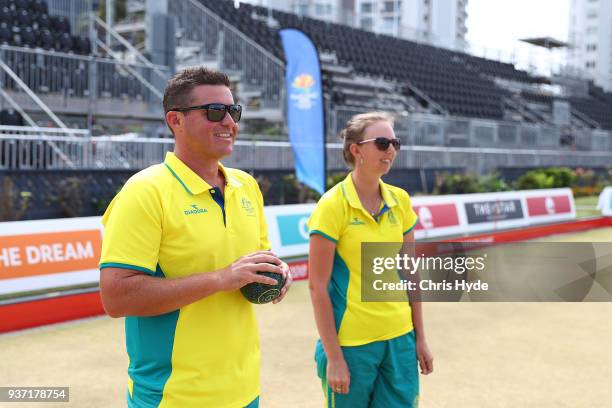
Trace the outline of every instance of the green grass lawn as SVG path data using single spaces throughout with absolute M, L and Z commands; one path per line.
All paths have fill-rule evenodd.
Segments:
M 598 202 L 599 196 L 587 196 L 585 197 L 581 197 L 575 198 L 576 210 L 577 218 L 592 217 L 597 216 L 601 216 L 601 211 L 596 209 L 597 204 Z

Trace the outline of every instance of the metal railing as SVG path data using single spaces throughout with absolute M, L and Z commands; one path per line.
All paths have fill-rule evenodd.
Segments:
M 146 139 L 133 136 L 120 136 L 86 137 L 42 135 L 33 130 L 24 135 L 11 132 L 0 133 L 0 168 L 38 169 L 46 168 L 115 169 L 131 169 L 138 170 L 163 161 L 165 153 L 173 149 L 174 139 Z M 435 146 L 405 146 L 399 151 L 394 168 L 426 168 L 457 167 L 482 174 L 500 167 L 532 167 L 565 166 L 603 167 L 612 166 L 612 153 L 601 151 L 588 152 L 551 150 L 447 147 Z M 292 170 L 294 165 L 293 153 L 289 142 L 244 141 L 240 140 L 235 143 L 233 154 L 222 162 L 226 165 L 246 170 L 281 169 Z M 329 169 L 345 168 L 342 158 L 342 145 L 337 143 L 327 143 L 327 161 Z M 65 155 L 65 160 L 57 154 L 57 148 Z M 67 162 L 74 163 L 74 167 L 67 166 Z
M 149 80 L 160 70 L 170 75 L 167 67 L 124 62 L 111 59 L 49 51 L 38 49 L 31 49 L 0 45 L 0 59 L 26 83 L 46 105 L 51 106 L 55 112 L 106 115 L 122 115 L 128 112 L 134 115 L 162 117 L 161 97 L 150 89 L 150 83 L 141 81 L 139 77 Z M 22 108 L 40 109 L 6 72 L 0 72 L 0 85 Z
M 49 128 L 18 126 L 6 126 L 0 125 L 0 169 L 43 169 L 58 168 L 73 169 L 82 167 L 81 156 L 73 153 L 89 136 L 88 130 L 61 128 Z M 74 140 L 74 142 L 67 142 L 67 140 Z
M 46 137 L 46 136 L 59 137 L 73 136 L 74 137 L 85 138 L 90 136 L 89 130 L 84 129 L 58 128 L 23 126 L 10 126 L 0 125 L 0 134 L 5 136 L 12 135 L 19 137 L 23 136 Z
M 256 42 L 225 21 L 196 0 L 168 1 L 168 13 L 176 16 L 182 35 L 181 41 L 195 42 L 201 45 L 201 56 L 204 61 L 214 61 L 220 70 L 232 74 L 237 74 L 241 76 L 241 91 L 260 93 L 259 99 L 261 108 L 277 109 L 282 108 L 284 101 L 284 63 Z
M 572 130 L 570 136 L 574 139 L 567 145 L 561 145 L 562 135 L 561 129 L 552 125 L 535 124 L 442 116 L 422 114 L 412 114 L 410 115 L 397 115 L 395 122 L 395 132 L 405 145 L 458 147 L 554 150 L 566 153 L 574 150 L 589 151 L 612 151 L 612 132 L 597 129 L 593 130 Z M 338 141 L 337 136 L 350 118 L 354 115 L 363 112 L 357 109 L 339 107 L 331 112 L 332 117 L 329 122 L 333 124 L 328 135 L 328 141 Z
M 100 35 L 100 31 L 107 35 L 107 40 L 111 38 L 117 41 L 128 50 L 130 56 L 140 63 L 152 70 L 150 72 L 156 76 L 157 82 L 166 83 L 169 79 L 170 71 L 168 67 L 156 65 L 152 63 L 129 42 L 125 39 L 98 17 L 96 16 L 94 20 L 94 25 L 98 30 L 98 37 L 95 43 L 115 59 L 123 61 L 124 57 L 120 56 L 109 48 L 112 41 L 103 42 L 99 39 Z M 156 89 L 148 81 L 132 70 L 129 72 L 135 76 L 156 95 L 163 99 L 163 90 Z
M 40 109 L 58 126 L 63 129 L 67 129 L 67 127 L 60 118 L 57 117 L 51 110 L 21 78 L 6 64 L 0 58 L 0 68 L 5 75 L 9 78 L 19 91 L 26 95 Z M 23 117 L 30 125 L 37 126 L 31 118 L 15 100 L 2 88 L 2 95 L 9 103 L 11 105 L 17 108 L 17 109 Z

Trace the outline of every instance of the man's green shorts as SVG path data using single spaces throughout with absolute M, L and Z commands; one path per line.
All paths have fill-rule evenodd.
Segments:
M 327 359 L 320 340 L 316 343 L 315 360 L 317 364 L 317 372 L 323 383 L 323 388 L 326 398 L 326 408 L 414 408 L 418 407 L 419 381 L 414 330 L 406 334 L 389 340 L 375 342 L 359 346 L 342 347 L 343 354 L 350 371 L 350 385 L 348 394 L 338 394 L 333 392 L 327 384 L 326 375 Z

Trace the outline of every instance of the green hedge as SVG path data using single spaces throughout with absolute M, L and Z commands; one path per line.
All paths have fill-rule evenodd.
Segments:
M 516 189 L 520 190 L 533 189 L 564 188 L 572 186 L 576 178 L 572 170 L 566 167 L 554 168 L 556 167 L 549 167 L 551 168 L 539 169 L 530 171 L 518 178 L 515 184 Z
M 478 176 L 473 173 L 457 173 L 451 174 L 447 173 L 443 173 L 437 176 L 433 194 L 439 195 L 452 194 L 461 194 L 504 191 L 510 190 L 510 187 L 504 180 L 500 179 L 498 173 L 495 172 L 490 174 L 482 176 Z
M 510 185 L 500 179 L 499 175 L 495 172 L 482 176 L 478 176 L 473 173 L 442 173 L 437 178 L 433 194 L 458 194 L 520 190 L 560 188 L 568 187 L 572 189 L 575 197 L 598 195 L 606 185 L 612 185 L 612 168 L 606 174 L 598 175 L 592 170 L 587 170 L 580 168 L 573 170 L 567 167 L 550 167 L 528 171 Z

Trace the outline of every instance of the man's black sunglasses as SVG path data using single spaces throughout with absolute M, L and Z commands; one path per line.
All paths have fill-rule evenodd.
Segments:
M 357 143 L 359 145 L 369 142 L 373 141 L 377 148 L 382 151 L 386 151 L 390 145 L 394 145 L 393 146 L 397 152 L 400 148 L 401 144 L 400 140 L 396 138 L 390 139 L 383 137 L 375 138 L 364 140 Z
M 219 103 L 212 103 L 208 104 L 188 107 L 171 109 L 169 111 L 185 112 L 195 110 L 206 110 L 206 115 L 208 120 L 214 122 L 218 122 L 222 121 L 228 112 L 235 123 L 239 122 L 241 117 L 242 110 L 242 106 L 237 104 L 227 105 Z

